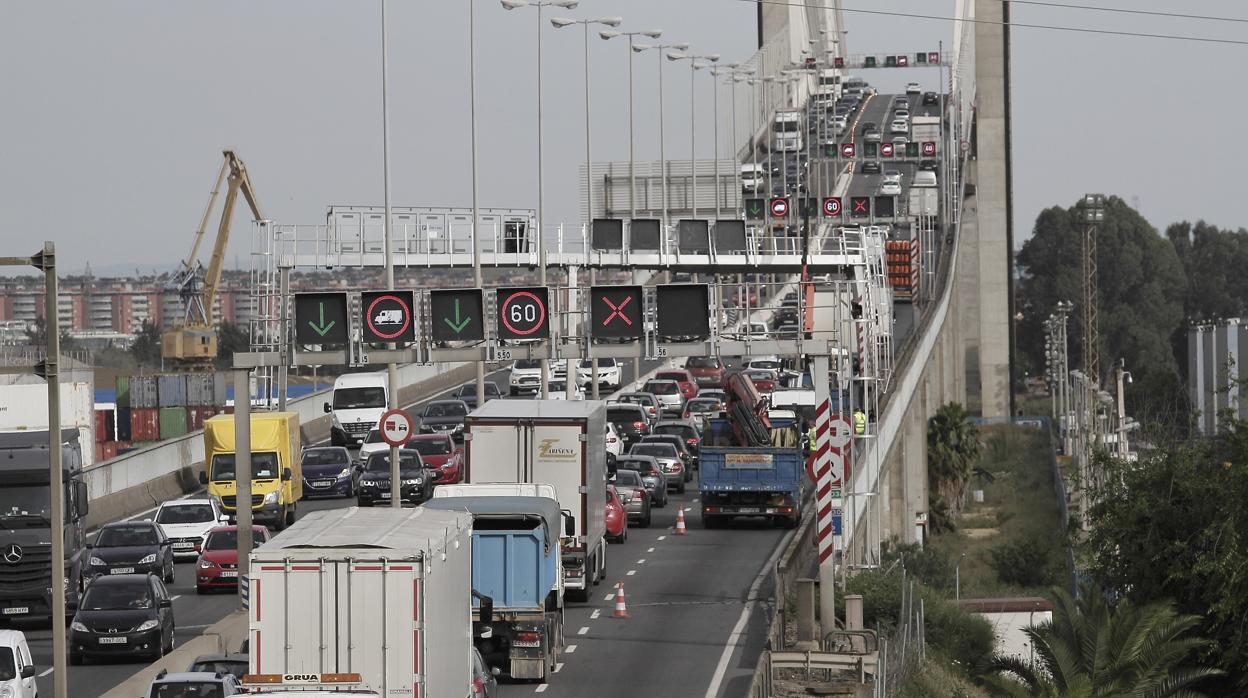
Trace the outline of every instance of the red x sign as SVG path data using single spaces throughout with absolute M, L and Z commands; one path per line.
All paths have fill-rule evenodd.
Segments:
M 634 323 L 624 314 L 623 309 L 627 307 L 633 299 L 632 296 L 628 296 L 621 302 L 617 305 L 612 303 L 609 298 L 601 298 L 604 302 L 612 311 L 608 317 L 602 323 L 605 327 L 617 316 L 627 325 L 631 326 Z

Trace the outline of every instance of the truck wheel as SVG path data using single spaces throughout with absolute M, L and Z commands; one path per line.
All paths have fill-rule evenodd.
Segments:
M 294 524 L 296 519 L 296 510 L 294 506 L 293 506 L 286 510 L 284 521 L 285 519 L 285 525 L 289 526 Z
M 286 513 L 285 505 L 278 512 L 278 514 L 274 522 L 274 527 L 277 531 L 281 531 L 285 529 Z

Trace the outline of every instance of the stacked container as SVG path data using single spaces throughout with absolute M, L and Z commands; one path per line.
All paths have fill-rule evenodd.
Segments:
M 183 374 L 170 374 L 157 376 L 158 396 L 158 406 L 163 408 L 168 407 L 184 407 L 188 404 L 187 399 L 187 376 Z
M 95 437 L 97 443 L 111 442 L 115 440 L 115 410 L 111 409 L 97 409 L 95 412 Z
M 182 406 L 159 407 L 159 438 L 163 440 L 186 436 L 188 429 L 187 408 Z
M 134 407 L 131 411 L 131 440 L 136 442 L 160 441 L 160 408 Z
M 191 407 L 220 407 L 226 404 L 226 377 L 222 372 L 190 374 L 186 376 L 186 406 Z

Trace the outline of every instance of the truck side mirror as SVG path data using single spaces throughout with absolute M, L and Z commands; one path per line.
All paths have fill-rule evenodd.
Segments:
M 86 517 L 89 511 L 89 495 L 88 488 L 85 482 L 80 481 L 75 483 L 75 498 L 79 517 Z
M 287 467 L 282 469 L 281 479 L 284 481 L 289 481 L 293 479 L 293 473 L 291 468 Z
M 206 471 L 200 471 L 198 474 L 198 480 L 201 485 L 208 485 L 208 479 Z
M 576 535 L 576 521 L 570 510 L 562 510 L 564 517 L 564 535 L 567 537 L 572 537 Z
M 492 622 L 493 612 L 493 606 L 492 597 L 482 595 L 480 598 L 480 606 L 479 613 L 480 621 L 484 624 L 489 624 Z
M 36 675 L 36 671 L 34 665 L 26 665 L 21 668 L 20 677 L 24 679 L 34 678 Z
M 332 408 L 329 402 L 325 402 L 323 405 L 323 409 L 324 413 L 328 414 L 332 412 Z

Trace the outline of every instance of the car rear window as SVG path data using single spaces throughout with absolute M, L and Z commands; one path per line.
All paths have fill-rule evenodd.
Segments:
M 719 359 L 714 357 L 690 357 L 685 365 L 690 368 L 720 368 L 721 364 Z
M 637 421 L 643 418 L 640 408 L 609 408 L 607 411 L 607 419 L 612 422 L 630 422 Z
M 648 383 L 646 386 L 647 391 L 659 395 L 675 394 L 679 392 L 679 386 L 674 383 Z
M 681 382 L 689 380 L 683 372 L 660 372 L 655 375 L 656 379 L 663 380 L 671 380 Z

